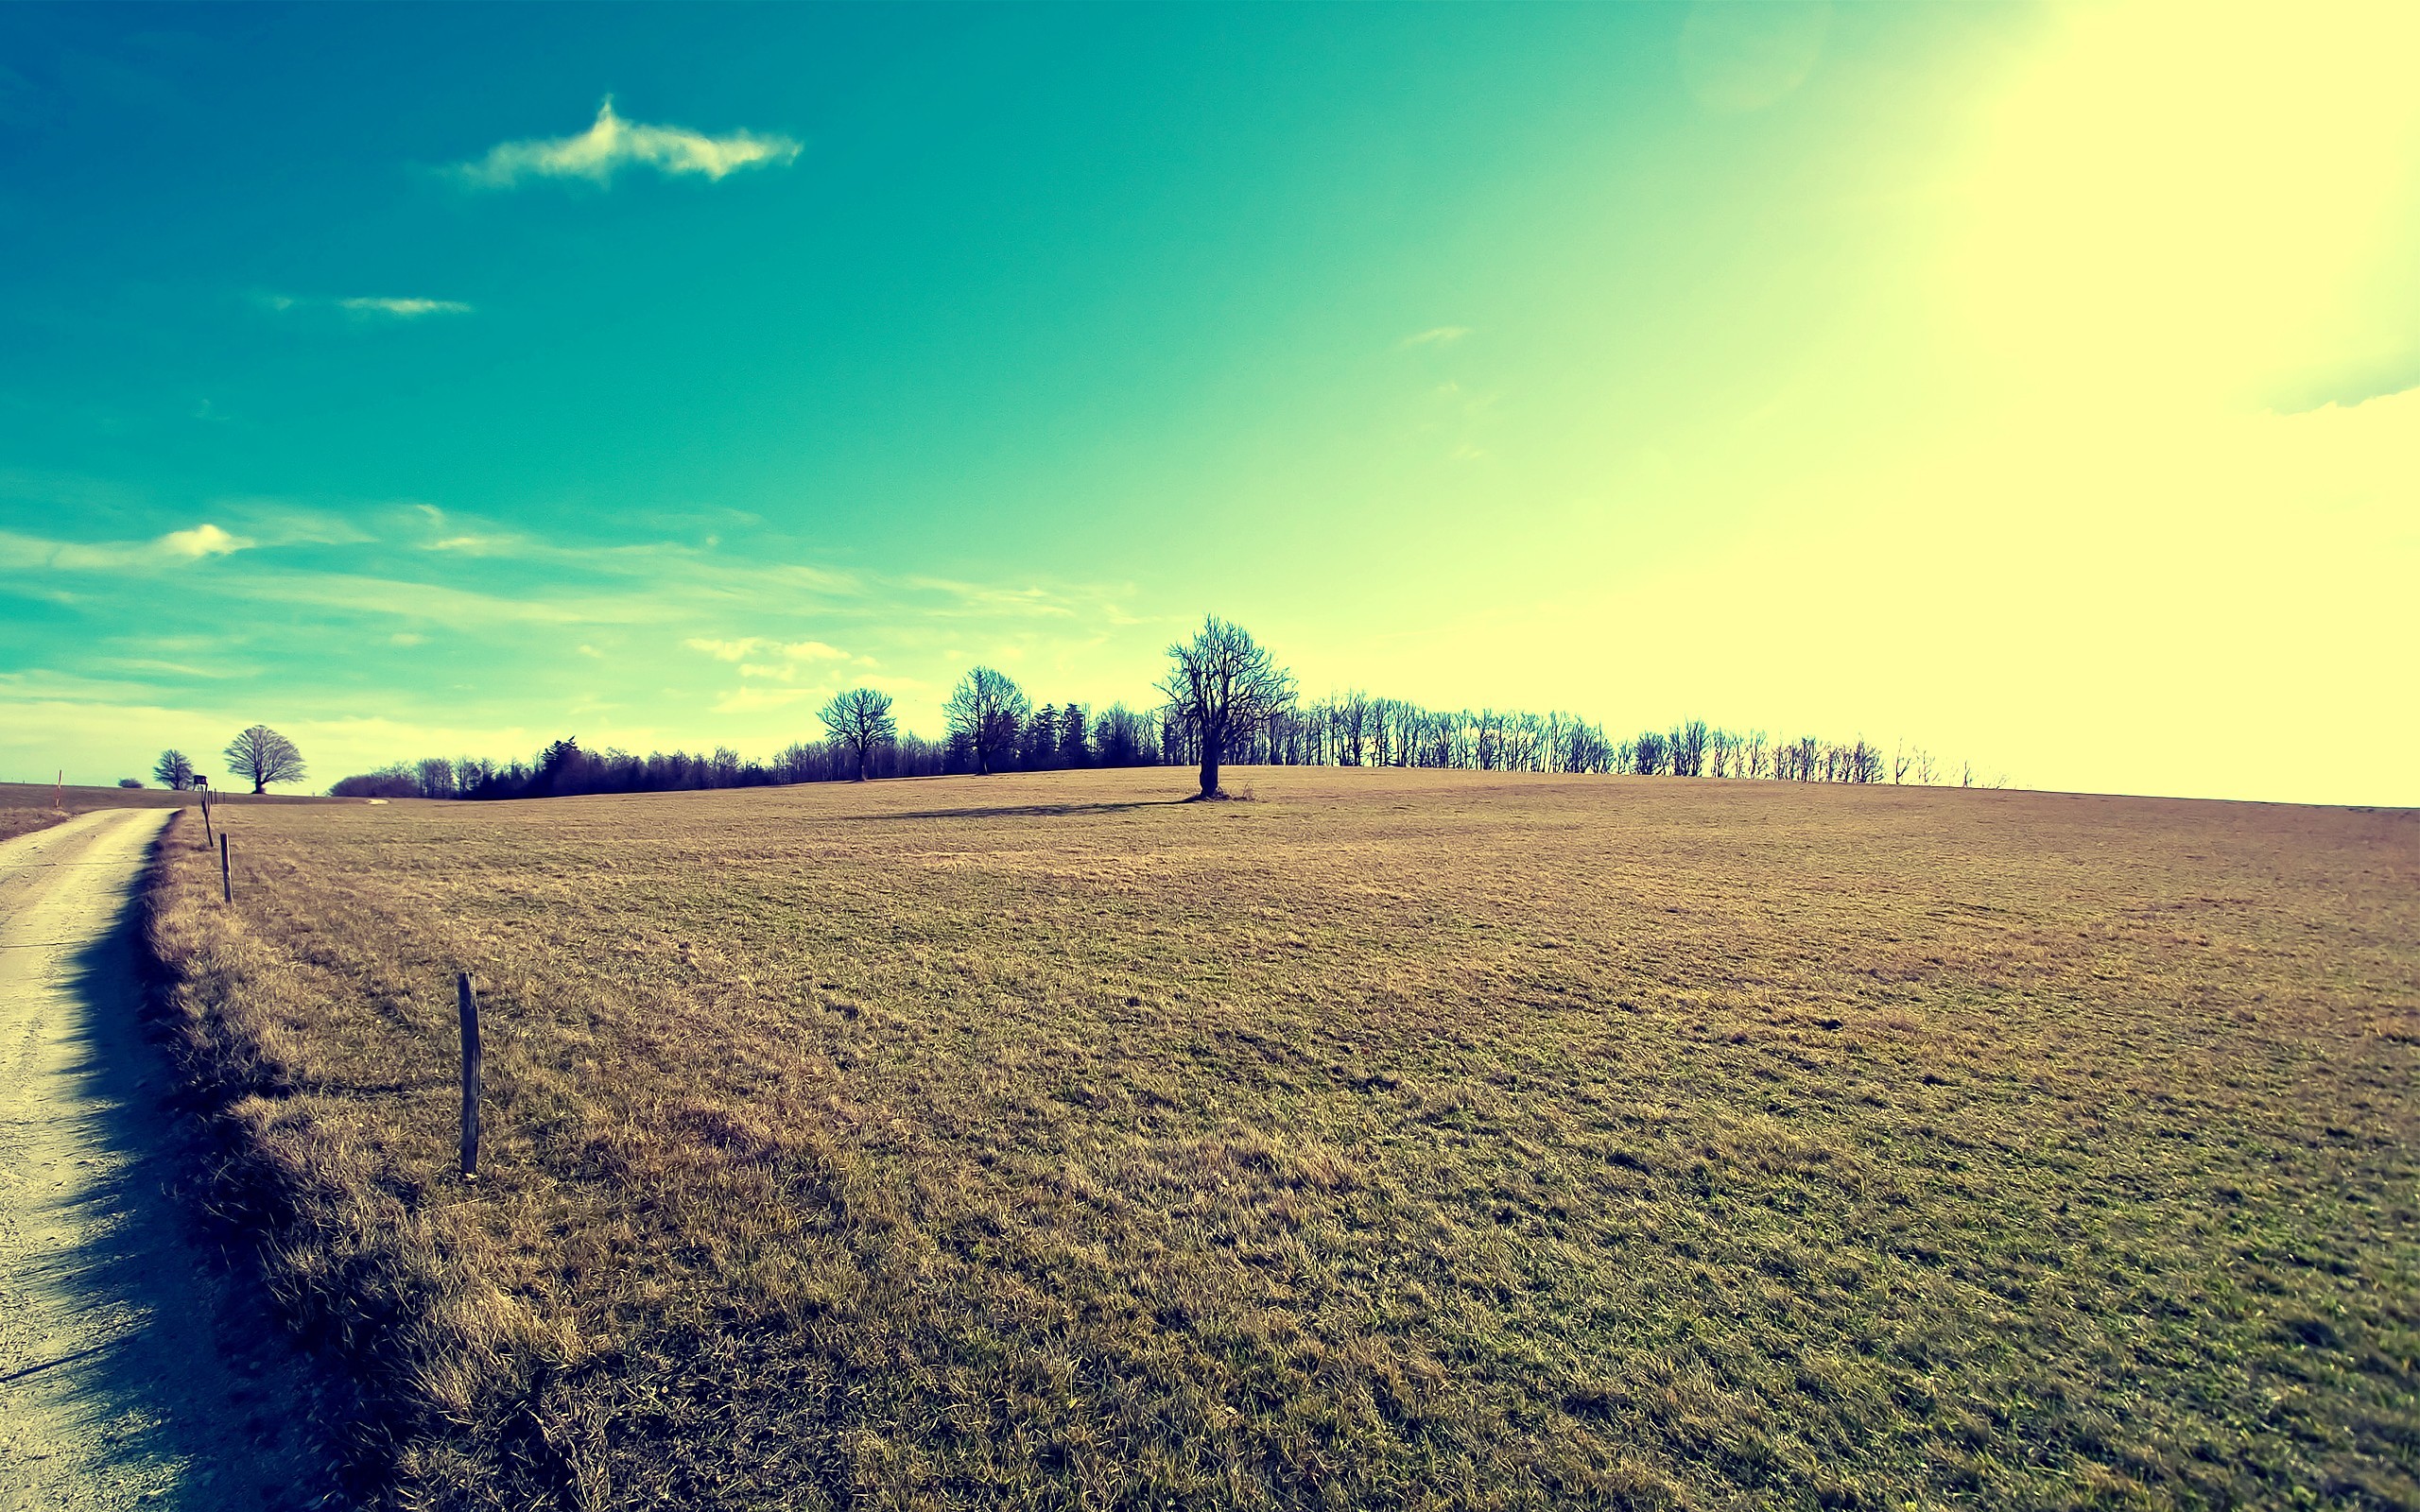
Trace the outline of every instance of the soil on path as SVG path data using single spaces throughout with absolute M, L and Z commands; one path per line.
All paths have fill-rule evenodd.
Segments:
M 331 1483 L 306 1428 L 314 1418 L 300 1374 L 271 1317 L 207 1244 L 173 1189 L 187 1167 L 177 1126 L 161 1106 L 172 1075 L 164 1055 L 142 1035 L 134 900 L 145 860 L 168 816 L 156 811 L 95 812 L 0 845 L 0 1512 L 37 1508 L 92 1512 L 126 1507 L 251 1510 L 320 1504 Z

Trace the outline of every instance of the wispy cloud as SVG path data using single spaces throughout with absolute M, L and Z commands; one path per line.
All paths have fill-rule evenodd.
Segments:
M 769 688 L 752 685 L 739 687 L 720 696 L 712 707 L 716 713 L 743 713 L 781 708 L 810 696 L 818 690 L 795 688 Z
M 794 662 L 856 660 L 849 653 L 821 641 L 810 640 L 786 644 L 774 639 L 760 637 L 723 639 L 693 637 L 683 643 L 688 647 L 710 655 L 720 661 L 737 662 L 760 652 Z
M 278 313 L 336 311 L 357 322 L 375 321 L 413 321 L 436 316 L 467 315 L 475 313 L 475 307 L 465 301 L 421 297 L 368 296 L 334 297 L 273 293 L 255 296 L 258 305 Z
M 404 319 L 415 319 L 434 315 L 472 314 L 474 306 L 462 301 L 424 298 L 353 297 L 340 299 L 337 301 L 339 307 L 355 315 L 388 317 Z
M 143 566 L 194 561 L 232 554 L 256 543 L 207 522 L 190 528 L 169 532 L 148 541 L 65 541 L 0 531 L 0 567 L 43 567 L 71 571 L 112 571 Z
M 1434 345 L 1441 346 L 1453 344 L 1472 334 L 1472 328 L 1458 326 L 1440 326 L 1405 336 L 1398 344 L 1399 350 Z
M 587 131 L 565 137 L 514 141 L 496 145 L 482 158 L 455 170 L 464 181 L 482 187 L 505 188 L 529 179 L 583 179 L 603 185 L 626 165 L 649 166 L 668 175 L 697 175 L 717 181 L 739 169 L 759 165 L 785 165 L 797 159 L 802 144 L 782 135 L 761 135 L 742 130 L 717 137 L 681 128 L 631 123 L 618 115 L 609 95 Z
M 942 596 L 948 603 L 925 607 L 925 612 L 930 615 L 1013 615 L 1066 617 L 1077 611 L 1059 595 L 1043 588 L 1004 589 L 944 578 L 912 576 L 898 580 L 903 588 Z

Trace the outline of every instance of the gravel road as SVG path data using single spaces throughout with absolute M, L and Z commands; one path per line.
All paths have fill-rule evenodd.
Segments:
M 313 1418 L 300 1373 L 258 1297 L 233 1278 L 174 1191 L 190 1161 L 160 1104 L 170 1068 L 140 1031 L 133 903 L 144 860 L 169 816 L 161 810 L 95 812 L 0 845 L 0 1512 L 142 1508 L 251 1509 L 316 1505 L 331 1481 L 302 1426 Z

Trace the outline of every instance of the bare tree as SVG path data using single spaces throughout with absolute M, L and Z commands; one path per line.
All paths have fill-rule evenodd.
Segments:
M 452 799 L 456 794 L 457 786 L 455 767 L 453 762 L 441 757 L 432 757 L 418 761 L 416 770 L 421 796 L 430 799 Z
M 302 755 L 290 740 L 268 727 L 256 724 L 242 731 L 229 743 L 224 753 L 236 776 L 251 780 L 254 795 L 265 793 L 269 783 L 299 782 L 307 775 Z
M 153 768 L 154 777 L 170 789 L 182 791 L 191 787 L 195 773 L 190 760 L 181 751 L 171 748 L 162 752 Z
M 864 686 L 837 693 L 818 713 L 833 742 L 855 753 L 857 782 L 866 782 L 873 749 L 895 739 L 898 726 L 891 713 L 892 699 L 888 695 Z
M 992 667 L 977 666 L 965 675 L 943 708 L 951 734 L 966 740 L 980 772 L 986 775 L 1013 760 L 1017 740 L 1031 708 L 1028 696 L 1012 679 Z
M 1191 642 L 1173 644 L 1167 650 L 1173 665 L 1156 686 L 1167 697 L 1170 714 L 1189 727 L 1200 743 L 1200 798 L 1220 798 L 1219 769 L 1228 749 L 1260 724 L 1293 703 L 1295 681 L 1242 627 L 1210 615 Z
M 1709 728 L 1704 720 L 1693 720 L 1674 728 L 1667 737 L 1668 759 L 1671 775 L 1694 778 L 1703 775 L 1709 736 Z
M 1377 722 L 1373 717 L 1372 700 L 1360 690 L 1350 690 L 1336 700 L 1337 728 L 1341 740 L 1338 764 L 1357 766 L 1363 765 L 1366 746 L 1377 731 Z

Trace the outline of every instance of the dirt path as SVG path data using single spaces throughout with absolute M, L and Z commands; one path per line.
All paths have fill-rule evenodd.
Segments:
M 0 845 L 0 1509 L 253 1508 L 312 1505 L 330 1483 L 299 1428 L 312 1418 L 283 1340 L 251 1297 L 240 1296 L 169 1189 L 181 1171 L 173 1125 L 158 1106 L 170 1071 L 140 1031 L 133 907 L 142 864 L 168 816 L 158 811 L 92 812 Z

